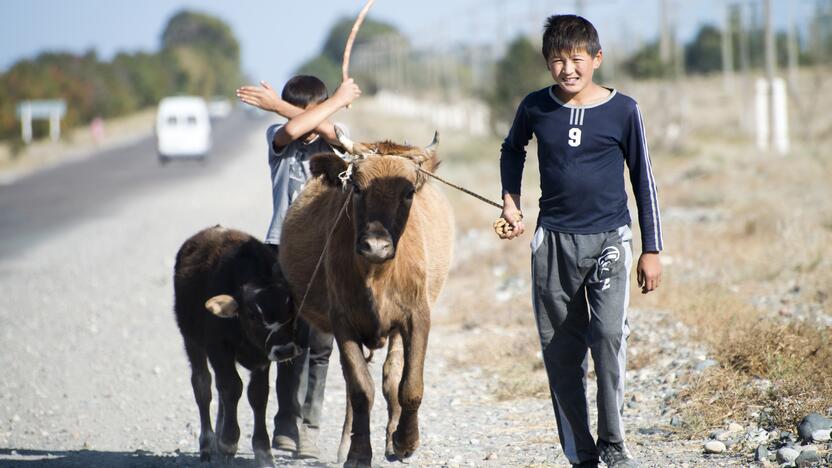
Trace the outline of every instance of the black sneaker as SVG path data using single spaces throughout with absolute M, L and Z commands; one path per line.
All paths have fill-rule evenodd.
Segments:
M 570 465 L 574 468 L 598 468 L 598 462 L 596 461 L 587 461 L 576 464 L 575 464 Z
M 624 443 L 609 443 L 599 439 L 598 444 L 598 450 L 600 459 L 610 468 L 639 468 L 639 465 L 627 449 Z

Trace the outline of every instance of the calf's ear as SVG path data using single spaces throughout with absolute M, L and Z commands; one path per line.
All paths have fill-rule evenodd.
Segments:
M 334 153 L 321 153 L 314 156 L 310 159 L 310 171 L 314 177 L 323 176 L 323 180 L 326 185 L 337 187 L 341 186 L 339 175 L 347 170 L 347 163 Z
M 207 310 L 216 316 L 222 318 L 232 318 L 237 316 L 239 307 L 235 299 L 229 295 L 219 295 L 211 298 L 206 301 L 205 306 Z

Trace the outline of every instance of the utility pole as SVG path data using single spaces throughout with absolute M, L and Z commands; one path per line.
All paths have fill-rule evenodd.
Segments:
M 796 23 L 794 8 L 794 2 L 788 2 L 788 15 L 787 38 L 788 68 L 788 80 L 790 89 L 795 90 L 797 89 L 797 79 L 798 51 Z
M 659 45 L 660 59 L 666 71 L 667 70 L 673 54 L 673 47 L 671 41 L 670 28 L 669 24 L 667 0 L 660 0 L 660 43 Z
M 765 62 L 766 79 L 768 87 L 768 106 L 769 144 L 773 149 L 775 142 L 775 129 L 774 92 L 774 84 L 776 69 L 776 62 L 773 23 L 772 6 L 772 0 L 764 0 L 765 18 L 764 28 Z
M 722 40 L 721 49 L 724 84 L 725 91 L 730 93 L 734 87 L 734 68 L 733 51 L 732 36 L 733 32 L 732 23 L 732 18 L 730 5 L 726 3 L 725 8 L 725 22 L 722 33 Z
M 750 66 L 750 60 L 748 42 L 747 29 L 745 23 L 745 16 L 742 4 L 738 4 L 735 6 L 736 10 L 737 20 L 740 61 L 740 70 L 744 78 L 748 74 Z

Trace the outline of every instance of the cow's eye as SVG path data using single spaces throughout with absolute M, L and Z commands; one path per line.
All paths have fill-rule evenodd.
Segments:
M 405 194 L 405 200 L 409 200 L 408 201 L 412 200 L 415 194 L 415 189 L 409 189 Z

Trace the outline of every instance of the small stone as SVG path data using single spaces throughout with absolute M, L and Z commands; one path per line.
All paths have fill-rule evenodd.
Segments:
M 706 359 L 695 366 L 694 370 L 697 372 L 702 372 L 710 367 L 712 367 L 718 365 L 718 361 L 711 359 Z
M 767 446 L 763 444 L 760 444 L 755 451 L 755 461 L 761 462 L 765 460 L 767 461 L 769 455 Z
M 704 444 L 705 453 L 715 454 L 722 453 L 726 451 L 726 447 L 723 442 L 719 441 L 712 440 Z
M 794 461 L 795 465 L 799 468 L 808 467 L 815 463 L 819 462 L 820 458 L 817 452 L 813 450 L 803 450 L 800 454 Z
M 737 423 L 733 422 L 731 423 L 730 423 L 728 427 L 728 431 L 734 433 L 742 432 L 744 429 L 744 427 Z
M 486 461 L 490 461 L 495 460 L 498 458 L 496 453 L 495 452 L 491 452 L 487 454 L 484 459 Z
M 731 438 L 733 434 L 727 431 L 723 430 L 719 430 L 712 434 L 714 439 L 719 441 L 723 441 L 723 442 Z
M 832 430 L 827 429 L 825 430 L 821 430 L 813 431 L 811 437 L 814 442 L 824 442 L 832 440 Z
M 777 451 L 777 461 L 781 463 L 793 463 L 797 458 L 800 454 L 798 451 L 790 447 L 783 447 Z
M 675 415 L 671 417 L 670 424 L 672 427 L 681 427 L 684 423 L 682 418 L 678 415 Z
M 804 418 L 798 425 L 798 433 L 801 439 L 805 441 L 811 440 L 814 431 L 832 429 L 832 419 L 829 419 L 817 413 L 811 413 Z

